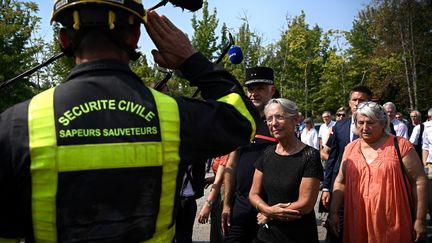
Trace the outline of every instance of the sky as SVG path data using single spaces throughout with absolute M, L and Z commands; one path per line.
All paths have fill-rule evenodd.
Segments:
M 251 31 L 255 32 L 263 37 L 263 41 L 264 45 L 276 42 L 280 37 L 281 31 L 286 28 L 286 20 L 287 16 L 291 18 L 300 15 L 302 10 L 305 11 L 306 21 L 311 27 L 317 24 L 325 31 L 332 29 L 343 30 L 347 31 L 351 29 L 353 21 L 360 10 L 370 3 L 370 0 L 208 0 L 210 13 L 216 8 L 219 21 L 219 29 L 225 22 L 231 33 L 236 33 L 242 22 L 242 18 L 247 17 Z M 191 19 L 194 13 L 178 8 L 174 8 L 172 4 L 168 3 L 165 7 L 160 7 L 157 12 L 170 18 L 175 25 L 185 32 L 191 37 L 193 33 L 193 29 L 191 25 Z M 39 9 L 38 16 L 41 17 L 41 28 L 36 36 L 44 38 L 47 41 L 51 41 L 53 36 L 52 29 L 50 25 L 50 19 L 54 0 L 32 0 L 39 5 Z M 142 36 L 139 44 L 140 50 L 149 57 L 150 50 L 155 48 L 148 36 L 143 26 L 142 29 Z M 148 8 L 158 3 L 158 0 L 143 0 L 144 7 Z M 201 17 L 201 11 L 197 11 L 197 16 Z M 221 34 L 218 29 L 215 34 Z

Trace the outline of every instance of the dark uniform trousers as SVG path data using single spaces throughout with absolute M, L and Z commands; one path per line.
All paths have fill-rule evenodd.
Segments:
M 190 196 L 188 197 L 181 197 L 180 203 L 177 214 L 176 221 L 176 243 L 192 243 L 193 226 L 197 210 L 197 204 L 194 196 Z

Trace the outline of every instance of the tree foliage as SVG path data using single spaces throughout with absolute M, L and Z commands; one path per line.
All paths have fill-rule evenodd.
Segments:
M 225 68 L 229 71 L 241 82 L 244 80 L 245 74 L 245 69 L 248 68 L 260 65 L 262 60 L 262 54 L 264 49 L 262 46 L 262 36 L 261 36 L 250 29 L 250 25 L 248 20 L 246 16 L 242 18 L 242 23 L 237 32 L 232 33 L 234 40 L 235 44 L 241 48 L 243 55 L 243 61 L 238 64 L 234 64 L 230 62 L 228 57 L 225 58 L 223 62 L 224 62 Z
M 275 70 L 275 83 L 281 95 L 294 100 L 306 116 L 317 116 L 324 110 L 334 111 L 339 107 L 347 104 L 349 92 L 353 86 L 361 84 L 371 86 L 377 100 L 395 102 L 399 110 L 406 112 L 416 108 L 423 112 L 432 106 L 428 93 L 431 88 L 432 66 L 432 8 L 429 0 L 371 0 L 370 4 L 358 12 L 350 31 L 330 30 L 324 32 L 319 25 L 309 26 L 304 12 L 297 16 L 286 17 L 286 27 L 281 31 L 280 38 L 273 43 L 264 44 L 262 35 L 254 31 L 246 16 L 241 18 L 240 27 L 233 29 L 225 23 L 218 29 L 217 8 L 209 11 L 207 1 L 204 1 L 202 9 L 193 15 L 191 22 L 194 31 L 191 38 L 192 46 L 214 62 L 229 42 L 229 32 L 233 36 L 235 43 L 243 50 L 244 60 L 239 64 L 231 64 L 227 55 L 220 63 L 240 81 L 244 79 L 246 68 L 256 66 L 269 66 Z M 57 42 L 47 43 L 40 39 L 30 37 L 37 29 L 39 20 L 35 15 L 38 6 L 31 2 L 9 0 L 1 1 L 0 18 L 0 32 L 3 38 L 0 39 L 0 63 L 3 68 L 0 72 L 0 83 L 22 72 L 41 60 L 60 52 Z M 73 66 L 72 60 L 67 58 L 62 59 L 23 81 L 3 90 L 0 109 L 29 97 L 40 90 L 56 85 L 62 82 Z M 154 66 L 149 68 L 146 57 L 142 57 L 130 66 L 150 87 L 165 77 L 164 71 Z M 186 81 L 175 75 L 168 84 L 171 94 L 191 96 L 195 90 Z
M 430 102 L 420 97 L 428 97 L 427 93 L 430 88 L 430 77 L 431 71 L 430 66 L 424 64 L 431 61 L 430 47 L 432 43 L 432 39 L 429 35 L 431 28 L 432 9 L 427 1 L 403 0 L 376 0 L 366 8 L 360 12 L 356 27 L 364 28 L 361 32 L 354 28 L 352 34 L 356 30 L 361 36 L 351 35 L 350 39 L 354 52 L 358 54 L 354 60 L 357 68 L 362 64 L 365 74 L 365 80 L 373 89 L 377 97 L 383 101 L 394 101 L 398 108 L 407 112 L 413 109 L 419 109 L 426 110 Z
M 303 11 L 299 16 L 296 16 L 292 19 L 287 18 L 287 28 L 282 34 L 281 38 L 277 43 L 275 60 L 274 65 L 276 82 L 280 92 L 283 97 L 288 97 L 294 100 L 297 104 L 304 112 L 306 116 L 314 113 L 315 107 L 312 101 L 313 94 L 317 92 L 320 85 L 320 74 L 324 57 L 323 53 L 326 53 L 327 46 L 321 42 L 322 36 L 322 29 L 317 25 L 310 29 L 308 24 L 306 24 L 305 15 Z
M 53 87 L 63 82 L 67 77 L 71 70 L 75 65 L 73 58 L 71 57 L 64 56 L 52 64 L 48 67 L 44 69 L 45 75 L 46 73 L 45 79 L 49 86 Z M 54 23 L 53 28 L 53 40 L 48 44 L 47 49 L 48 56 L 53 56 L 61 52 L 60 44 L 58 40 L 58 35 L 60 28 L 60 23 Z
M 32 39 L 32 33 L 38 26 L 40 20 L 36 15 L 38 8 L 36 4 L 32 2 L 22 2 L 14 0 L 2 0 L 0 3 L 0 64 L 1 68 L 0 72 L 0 84 L 20 74 L 28 69 L 36 63 L 34 55 L 41 50 L 40 40 Z M 12 105 L 29 98 L 35 93 L 35 86 L 30 82 L 28 78 L 25 78 L 7 86 L 1 90 L 0 111 Z
M 217 59 L 215 55 L 218 50 L 218 45 L 217 43 L 218 37 L 215 33 L 218 23 L 216 7 L 210 15 L 208 8 L 208 2 L 204 0 L 202 10 L 201 8 L 202 18 L 198 19 L 197 15 L 194 14 L 191 21 L 194 32 L 191 42 L 193 47 L 198 51 L 211 60 Z
M 150 87 L 154 87 L 155 83 L 157 82 L 155 78 L 155 73 L 152 68 L 148 65 L 147 59 L 145 55 L 142 55 L 135 61 L 130 64 L 131 68 L 143 81 L 146 85 Z

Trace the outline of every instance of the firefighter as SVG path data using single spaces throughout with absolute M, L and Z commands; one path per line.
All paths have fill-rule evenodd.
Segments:
M 153 12 L 146 13 L 140 0 L 76 0 L 72 1 L 56 0 L 51 21 L 60 22 L 59 40 L 64 51 L 74 58 L 76 65 L 62 84 L 41 93 L 29 100 L 11 107 L 0 115 L 0 241 L 53 242 L 172 242 L 175 232 L 175 206 L 178 201 L 181 182 L 188 161 L 203 161 L 207 158 L 225 154 L 239 146 L 247 144 L 254 135 L 255 125 L 252 105 L 248 103 L 238 82 L 223 68 L 212 63 L 201 54 L 193 50 L 186 36 L 165 17 Z M 153 51 L 155 62 L 164 67 L 179 70 L 192 86 L 196 86 L 201 90 L 203 100 L 180 97 L 173 98 L 145 86 L 138 76 L 132 72 L 128 65 L 129 61 L 137 58 L 136 48 L 140 35 L 140 24 L 144 22 L 148 33 L 158 49 Z

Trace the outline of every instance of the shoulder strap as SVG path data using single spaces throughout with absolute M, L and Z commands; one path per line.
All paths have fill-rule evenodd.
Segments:
M 404 165 L 403 164 L 402 157 L 400 151 L 399 144 L 398 146 L 397 136 L 394 136 L 394 144 L 398 157 L 400 164 L 401 169 L 404 183 L 407 193 L 410 209 L 410 211 L 412 219 L 414 219 L 414 212 L 412 198 L 410 193 L 409 188 L 407 184 L 407 179 L 409 180 L 406 174 Z
M 424 124 L 422 123 L 420 123 L 420 130 L 419 137 L 417 143 L 417 144 L 421 146 L 422 144 L 422 137 L 424 130 Z
M 402 172 L 404 175 L 405 178 L 405 171 L 404 169 L 401 155 L 398 143 L 397 138 L 398 137 L 394 136 L 394 144 L 398 157 L 402 170 Z
M 394 128 L 394 124 L 391 122 L 389 123 L 390 127 L 390 133 L 394 135 L 395 136 L 396 136 L 396 132 Z

